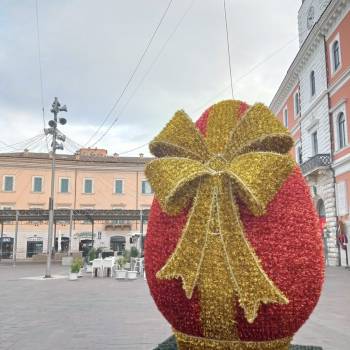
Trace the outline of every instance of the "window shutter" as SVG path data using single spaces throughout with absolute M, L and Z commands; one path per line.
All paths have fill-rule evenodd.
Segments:
M 336 196 L 337 212 L 338 216 L 348 215 L 348 212 L 347 189 L 346 182 L 344 181 L 336 184 Z

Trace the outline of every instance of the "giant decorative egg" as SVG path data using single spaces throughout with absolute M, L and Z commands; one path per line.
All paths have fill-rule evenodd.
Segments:
M 212 106 L 194 123 L 180 110 L 150 145 L 151 152 L 157 157 L 145 170 L 155 192 L 155 197 L 151 208 L 145 245 L 145 261 L 147 281 L 153 298 L 158 308 L 173 328 L 180 349 L 287 349 L 295 333 L 309 317 L 319 298 L 323 281 L 324 269 L 322 241 L 317 218 L 307 185 L 299 167 L 289 155 L 294 142 L 288 132 L 265 106 L 258 104 L 251 106 L 239 101 L 229 100 Z

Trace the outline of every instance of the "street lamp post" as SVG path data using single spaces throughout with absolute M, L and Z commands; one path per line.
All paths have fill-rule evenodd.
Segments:
M 51 111 L 54 115 L 54 119 L 49 121 L 50 128 L 44 129 L 45 134 L 52 134 L 52 141 L 51 148 L 52 146 L 51 181 L 51 192 L 49 200 L 49 216 L 48 239 L 48 248 L 46 268 L 45 278 L 51 278 L 51 268 L 52 246 L 53 227 L 54 217 L 54 205 L 55 183 L 56 152 L 59 149 L 63 150 L 63 143 L 58 143 L 57 140 L 64 142 L 66 137 L 57 129 L 57 124 L 65 125 L 67 121 L 65 118 L 57 118 L 59 112 L 63 111 L 67 113 L 67 106 L 61 106 L 56 96 L 55 98 L 52 107 Z

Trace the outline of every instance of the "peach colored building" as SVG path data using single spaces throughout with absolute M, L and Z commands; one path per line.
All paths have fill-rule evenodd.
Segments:
M 153 193 L 144 175 L 145 164 L 152 158 L 138 157 L 128 157 L 108 156 L 107 151 L 98 149 L 82 149 L 74 155 L 58 154 L 56 162 L 55 191 L 55 208 L 60 209 L 149 209 L 153 198 Z M 51 175 L 51 160 L 49 154 L 24 152 L 16 153 L 0 154 L 0 209 L 48 209 Z M 139 222 L 127 222 L 120 220 L 113 220 L 109 222 L 95 222 L 94 227 L 94 246 L 119 251 L 130 247 L 130 238 L 141 230 Z M 26 222 L 20 224 L 18 237 L 17 254 L 18 259 L 30 258 L 34 255 L 47 252 L 48 222 Z M 85 221 L 74 223 L 71 245 L 72 251 L 78 251 L 91 244 L 92 231 L 91 222 Z M 69 226 L 67 222 L 57 222 L 55 232 L 55 245 L 56 251 L 64 251 L 68 249 L 69 232 Z M 4 258 L 11 256 L 11 245 L 13 241 L 15 226 L 10 222 L 4 222 L 3 241 Z
M 310 190 L 323 227 L 325 250 L 327 261 L 330 265 L 346 264 L 346 251 L 339 246 L 338 241 L 340 221 L 344 222 L 347 235 L 350 239 L 350 218 L 349 213 L 350 191 L 350 85 L 350 0 L 303 0 L 298 16 L 299 38 L 300 48 L 272 101 L 270 107 L 281 121 L 288 127 L 295 139 L 295 146 L 292 152 L 310 186 Z M 348 253 L 350 259 L 350 249 Z

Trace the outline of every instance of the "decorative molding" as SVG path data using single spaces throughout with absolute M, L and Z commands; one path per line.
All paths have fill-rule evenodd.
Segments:
M 288 70 L 270 105 L 271 111 L 280 111 L 282 103 L 291 92 L 291 87 L 299 78 L 299 74 L 313 52 L 322 39 L 327 35 L 332 25 L 337 19 L 341 11 L 350 0 L 333 0 L 328 5 L 321 16 L 312 29 L 303 43 Z

